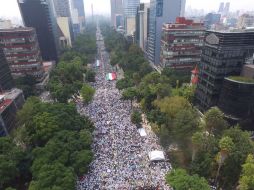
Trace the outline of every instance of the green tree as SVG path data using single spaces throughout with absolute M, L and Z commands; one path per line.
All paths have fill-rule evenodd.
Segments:
M 24 155 L 20 148 L 15 145 L 10 137 L 1 137 L 0 140 L 0 186 L 1 190 L 4 186 L 7 186 L 15 184 L 15 179 L 20 175 L 21 175 L 19 168 L 19 164 L 22 159 L 23 159 Z
M 135 86 L 134 85 L 133 81 L 128 77 L 124 77 L 126 78 L 121 79 L 116 82 L 116 88 L 120 90 L 126 89 L 127 88 Z
M 47 113 L 48 112 L 44 112 L 40 114 L 34 116 L 33 121 L 31 125 L 27 125 L 26 128 L 30 138 L 30 143 L 34 146 L 43 146 L 49 139 L 53 137 L 56 132 L 60 130 L 60 128 L 56 121 L 57 118 L 51 114 Z
M 185 98 L 191 103 L 193 103 L 194 99 L 194 96 L 196 87 L 194 86 L 190 86 L 184 85 L 186 86 L 182 86 L 181 88 L 176 88 L 172 90 L 172 96 L 181 96 Z
M 159 108 L 161 112 L 165 113 L 166 115 L 172 119 L 174 119 L 179 112 L 183 110 L 187 110 L 191 108 L 191 106 L 187 100 L 185 98 L 177 96 L 173 96 L 175 97 L 167 97 L 161 100 L 156 100 L 154 103 L 155 106 Z
M 232 127 L 224 131 L 223 136 L 227 136 L 231 138 L 234 144 L 232 151 L 230 152 L 230 156 L 226 159 L 220 173 L 220 179 L 219 177 L 220 186 L 226 190 L 230 190 L 236 187 L 241 173 L 241 167 L 244 163 L 248 155 L 254 152 L 254 145 L 251 139 L 250 138 L 250 133 L 245 131 L 243 131 L 238 127 Z
M 96 76 L 95 72 L 89 69 L 88 71 L 87 69 L 86 76 L 85 77 L 86 81 L 91 82 L 95 82 L 95 74 Z
M 245 162 L 242 166 L 242 172 L 241 177 L 239 181 L 239 189 L 242 190 L 250 190 L 254 189 L 254 156 L 251 154 L 249 154 Z
M 131 119 L 132 123 L 136 125 L 140 125 L 142 121 L 142 115 L 139 111 L 135 110 L 134 110 L 131 115 Z
M 93 159 L 93 155 L 92 151 L 88 150 L 81 150 L 83 151 L 74 152 L 71 156 L 71 160 L 73 163 L 73 165 L 72 165 L 76 174 L 79 176 L 81 176 L 87 173 L 89 168 L 89 165 Z
M 90 86 L 91 85 L 86 84 L 85 83 L 80 91 L 82 97 L 84 102 L 87 103 L 88 103 L 92 100 L 95 93 L 95 89 Z
M 189 189 L 196 190 L 200 190 L 198 189 L 206 190 L 210 190 L 210 188 L 206 180 L 202 177 L 201 178 L 197 175 L 193 175 L 193 176 L 188 175 L 186 171 L 182 169 L 177 169 L 172 171 L 166 175 L 166 180 L 168 184 L 176 190 L 191 190 Z
M 217 158 L 216 158 L 218 165 L 218 169 L 217 169 L 215 181 L 217 182 L 218 178 L 220 174 L 220 170 L 222 166 L 232 150 L 234 145 L 233 141 L 230 137 L 226 136 L 225 137 L 221 137 L 223 138 L 219 141 L 220 152 L 217 154 Z
M 137 98 L 138 94 L 137 89 L 133 87 L 132 87 L 125 89 L 122 94 L 122 98 L 125 100 L 130 100 L 131 102 L 131 108 L 132 106 L 133 99 L 134 100 Z
M 33 176 L 33 182 L 32 180 L 29 186 L 29 190 L 47 189 L 58 190 L 72 190 L 76 189 L 76 178 L 74 172 L 72 168 L 68 168 L 63 165 L 59 163 L 55 163 L 51 165 L 43 165 L 40 171 L 37 175 Z
M 173 126 L 172 132 L 174 137 L 180 143 L 178 144 L 182 143 L 186 145 L 190 144 L 191 137 L 194 132 L 198 130 L 198 122 L 199 124 L 197 113 L 195 113 L 195 111 L 191 109 L 185 109 L 187 110 L 182 110 L 177 113 L 176 116 L 173 121 L 174 125 Z M 186 143 L 188 144 L 185 144 Z
M 23 90 L 24 95 L 26 99 L 31 96 L 33 96 L 37 93 L 36 92 L 35 86 L 37 82 L 34 76 L 30 75 L 25 75 L 24 77 L 20 77 L 16 79 L 15 78 L 15 83 L 16 87 Z
M 224 118 L 224 114 L 216 107 L 214 107 L 210 109 L 204 114 L 205 129 L 206 128 L 209 133 L 209 134 L 213 134 L 217 135 L 222 133 L 222 131 L 226 129 L 228 125 Z

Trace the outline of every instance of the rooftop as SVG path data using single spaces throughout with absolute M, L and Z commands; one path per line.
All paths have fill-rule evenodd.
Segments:
M 246 83 L 253 83 L 254 85 L 254 79 L 241 76 L 230 76 L 226 78 L 228 78 L 228 79 L 239 82 Z
M 18 28 L 12 28 L 4 29 L 0 29 L 0 32 L 11 32 L 9 33 L 16 32 L 25 32 L 32 31 L 35 29 L 31 27 L 20 27 Z
M 232 33 L 254 33 L 254 27 L 247 27 L 249 28 L 241 29 L 237 28 L 225 30 L 207 30 L 210 32 L 223 33 L 227 34 Z
M 13 90 L 2 92 L 4 93 L 0 93 L 0 97 L 4 97 L 4 99 L 14 99 L 22 93 L 22 90 L 15 88 L 11 89 Z
M 6 99 L 0 103 L 0 114 L 11 104 L 13 100 L 10 99 Z

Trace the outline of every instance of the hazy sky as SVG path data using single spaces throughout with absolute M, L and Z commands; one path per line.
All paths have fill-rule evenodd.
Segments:
M 0 0 L 0 18 L 8 18 L 12 19 L 15 17 L 20 18 L 20 15 L 19 10 L 17 4 L 17 0 Z M 84 0 L 86 12 L 86 14 L 90 14 L 91 12 L 91 5 L 93 2 L 94 8 L 94 12 L 97 13 L 101 13 L 105 14 L 106 13 L 110 14 L 110 0 Z M 193 7 L 191 8 L 203 9 L 206 11 L 218 10 L 219 4 L 219 3 L 223 1 L 224 0 L 187 0 L 186 8 L 189 6 Z M 254 10 L 254 0 L 225 0 L 225 2 L 231 2 L 231 10 L 241 10 L 243 9 L 248 10 Z M 140 0 L 143 2 L 149 2 L 149 0 Z

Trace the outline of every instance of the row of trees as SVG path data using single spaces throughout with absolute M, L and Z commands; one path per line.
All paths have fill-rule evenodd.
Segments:
M 88 63 L 92 63 L 95 61 L 96 51 L 96 38 L 95 33 L 96 29 L 94 25 L 90 25 L 92 26 L 88 26 L 86 32 L 77 37 L 77 38 L 73 45 L 73 48 L 65 51 L 61 57 L 60 61 L 55 69 L 51 72 L 48 88 L 51 93 L 52 97 L 59 102 L 65 103 L 75 94 L 82 88 L 83 88 L 82 92 L 84 92 L 84 89 L 87 89 L 87 85 L 83 87 L 84 80 L 88 82 L 95 82 L 95 72 L 88 68 Z M 86 98 L 91 99 L 91 97 L 84 97 L 86 102 Z
M 121 36 L 115 34 L 115 32 L 105 27 L 106 41 L 106 46 L 111 53 L 111 64 L 114 65 L 118 64 L 125 72 L 125 78 L 117 81 L 117 88 L 122 90 L 123 99 L 139 102 L 143 111 L 152 125 L 153 129 L 159 137 L 162 144 L 167 151 L 173 163 L 174 168 L 184 168 L 185 170 L 176 170 L 168 175 L 167 182 L 177 190 L 188 189 L 208 189 L 208 182 L 224 189 L 235 189 L 238 185 L 242 167 L 248 155 L 253 154 L 254 150 L 253 142 L 250 139 L 250 134 L 241 130 L 239 126 L 229 128 L 222 112 L 217 108 L 212 108 L 206 112 L 202 117 L 194 107 L 193 103 L 195 87 L 183 84 L 191 80 L 181 73 L 168 69 L 164 69 L 162 73 L 152 72 L 151 68 L 144 58 L 143 53 L 137 46 L 132 45 L 127 48 L 125 42 L 121 45 L 122 41 Z M 243 176 L 240 181 L 240 187 L 244 187 L 243 183 L 250 185 L 252 179 L 245 176 L 247 171 L 243 171 Z M 133 122 L 140 122 L 139 116 L 140 114 L 135 111 L 132 116 Z M 184 185 L 178 185 L 185 181 Z M 246 186 L 250 189 L 254 186 Z M 248 163 L 251 162 L 250 158 L 249 157 Z M 183 181 L 177 181 L 178 178 Z
M 0 173 L 1 188 L 9 186 L 20 189 L 29 183 L 28 190 L 39 189 L 76 189 L 76 178 L 83 175 L 87 172 L 89 163 L 92 161 L 93 155 L 90 147 L 92 140 L 91 133 L 93 129 L 93 124 L 86 118 L 81 117 L 77 112 L 74 104 L 52 103 L 54 104 L 42 103 L 37 97 L 29 97 L 22 109 L 18 114 L 18 123 L 19 127 L 11 137 L 4 137 L 0 139 L 1 152 Z
M 35 190 L 42 189 L 67 190 L 76 189 L 76 184 L 77 178 L 82 176 L 87 173 L 89 165 L 93 158 L 91 149 L 93 125 L 88 118 L 79 116 L 75 104 L 67 103 L 70 98 L 80 91 L 84 102 L 88 103 L 93 97 L 95 90 L 85 82 L 95 82 L 95 73 L 87 67 L 89 63 L 95 60 L 96 51 L 95 26 L 88 26 L 86 32 L 78 37 L 74 44 L 72 49 L 64 51 L 57 66 L 51 73 L 48 87 L 52 96 L 56 101 L 53 103 L 42 103 L 38 98 L 34 97 L 28 98 L 22 109 L 18 113 L 17 119 L 18 121 L 18 127 L 10 137 L 6 137 L 0 138 L 0 189 L 6 189 L 10 190 L 17 189 L 24 189 Z M 23 86 L 29 90 L 33 83 L 28 77 L 16 82 L 22 86 L 25 81 L 30 86 Z M 30 96 L 34 94 L 27 94 Z

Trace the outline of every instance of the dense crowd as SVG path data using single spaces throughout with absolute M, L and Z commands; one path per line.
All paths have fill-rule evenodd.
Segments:
M 149 190 L 156 189 L 161 189 L 165 190 L 170 189 L 165 182 L 165 174 L 169 171 L 171 167 L 169 162 L 150 162 L 149 160 L 148 153 L 153 150 L 162 150 L 155 135 L 150 130 L 146 129 L 147 136 L 141 137 L 137 130 L 137 127 L 131 123 L 130 117 L 131 111 L 131 107 L 130 102 L 121 100 L 121 95 L 115 86 L 115 81 L 106 81 L 106 73 L 112 72 L 112 68 L 109 63 L 109 57 L 108 53 L 104 51 L 104 46 L 103 41 L 98 41 L 98 55 L 100 55 L 101 63 L 100 67 L 97 67 L 96 82 L 92 84 L 96 89 L 96 93 L 94 97 L 93 102 L 85 106 L 80 103 L 77 106 L 80 113 L 84 115 L 88 115 L 95 125 L 95 130 L 93 134 L 93 143 L 92 147 L 94 154 L 94 160 L 90 165 L 89 173 L 83 177 L 78 183 L 78 190 L 104 190 L 145 189 Z

